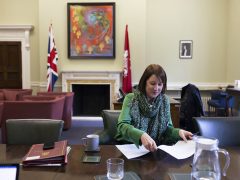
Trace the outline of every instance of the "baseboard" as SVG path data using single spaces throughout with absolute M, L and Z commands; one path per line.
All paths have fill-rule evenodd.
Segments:
M 102 117 L 98 117 L 86 116 L 74 116 L 73 115 L 72 120 L 81 121 L 102 121 Z

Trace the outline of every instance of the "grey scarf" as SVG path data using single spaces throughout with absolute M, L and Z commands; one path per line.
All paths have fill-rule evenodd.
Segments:
M 137 91 L 134 92 L 134 95 L 133 100 L 130 106 L 130 115 L 132 119 L 131 123 L 134 127 L 139 129 L 147 133 L 155 140 L 157 144 L 160 144 L 162 134 L 164 133 L 167 127 L 169 120 L 167 116 L 166 118 L 165 112 L 166 98 L 165 96 L 161 94 L 155 98 L 153 102 L 150 104 L 147 100 L 146 96 L 142 93 L 137 90 Z

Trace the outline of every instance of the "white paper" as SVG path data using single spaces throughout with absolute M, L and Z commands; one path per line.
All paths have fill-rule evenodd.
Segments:
M 187 143 L 183 141 L 179 141 L 174 145 L 171 146 L 163 145 L 158 146 L 158 149 L 160 149 L 164 151 L 177 159 L 184 159 L 189 157 L 193 155 L 195 151 L 195 143 L 193 140 L 189 140 Z M 139 157 L 148 153 L 150 152 L 143 146 L 140 146 L 139 149 L 137 148 L 135 144 L 125 144 L 123 145 L 116 145 L 117 148 L 129 159 Z
M 135 158 L 146 154 L 149 152 L 144 146 L 140 146 L 138 150 L 137 146 L 134 144 L 126 144 L 122 145 L 116 145 L 117 148 L 129 159 Z
M 71 149 L 71 147 L 69 146 L 67 146 L 67 153 L 66 154 L 68 155 Z
M 27 157 L 26 160 L 32 160 L 39 159 L 41 157 L 39 156 L 30 156 L 32 157 Z
M 158 148 L 166 152 L 177 159 L 184 159 L 189 157 L 193 155 L 195 151 L 195 142 L 193 140 L 189 140 L 188 142 L 187 140 L 187 143 L 183 141 L 178 141 L 175 145 L 171 146 L 164 145 L 160 145 Z

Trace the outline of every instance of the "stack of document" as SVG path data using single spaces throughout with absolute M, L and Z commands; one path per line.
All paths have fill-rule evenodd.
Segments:
M 179 141 L 174 145 L 171 146 L 163 145 L 158 146 L 157 148 L 162 150 L 169 154 L 177 159 L 184 159 L 189 157 L 193 155 L 195 151 L 195 142 L 192 140 L 190 140 L 186 142 L 182 141 Z M 143 146 L 141 146 L 138 148 L 133 144 L 126 144 L 124 145 L 116 145 L 117 148 L 129 159 L 135 158 L 146 154 L 150 152 Z
M 23 166 L 59 166 L 63 165 L 67 163 L 67 155 L 70 149 L 68 148 L 67 147 L 67 140 L 65 140 L 56 142 L 53 149 L 44 150 L 43 147 L 44 144 L 36 144 L 32 145 L 30 149 L 26 155 L 24 157 L 22 162 Z

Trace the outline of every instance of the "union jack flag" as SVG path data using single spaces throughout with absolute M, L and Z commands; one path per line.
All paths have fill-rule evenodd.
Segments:
M 49 33 L 48 50 L 48 55 L 47 72 L 47 91 L 49 92 L 53 91 L 54 87 L 55 84 L 58 78 L 57 66 L 58 56 L 58 55 L 55 43 L 54 38 L 53 32 L 52 25 L 50 25 L 49 29 Z

